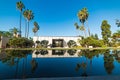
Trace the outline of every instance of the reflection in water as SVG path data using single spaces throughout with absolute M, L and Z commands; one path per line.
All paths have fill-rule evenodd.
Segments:
M 66 51 L 67 50 L 52 50 L 52 55 L 64 55 Z
M 112 53 L 111 55 L 109 50 L 106 50 L 104 54 L 104 66 L 108 74 L 112 74 L 112 70 L 114 69 L 114 62 L 113 64 L 114 60 L 113 55 Z
M 25 51 L 19 50 L 7 50 L 6 52 L 5 50 L 6 57 L 0 61 L 2 62 L 2 63 L 7 65 L 10 66 L 15 66 L 16 67 L 15 72 L 15 78 L 17 78 L 18 74 L 18 73 L 19 69 L 18 71 L 19 67 L 19 63 L 22 58 L 23 58 L 27 59 L 27 55 L 31 53 L 31 50 L 26 50 L 28 51 L 23 50 Z M 23 70 L 22 68 L 23 72 L 27 69 L 24 69 L 26 66 L 25 67 L 23 63 Z M 25 63 L 27 62 L 22 62 Z M 23 61 L 25 61 L 24 59 Z M 23 76 L 24 78 L 24 75 Z
M 69 55 L 74 55 L 75 54 L 77 50 L 73 49 L 71 50 L 67 50 L 67 53 L 69 53 Z
M 111 52 L 114 53 L 115 58 L 118 63 L 120 63 L 120 50 L 115 50 Z
M 32 59 L 31 64 L 31 72 L 34 73 L 38 66 L 38 64 L 36 60 L 34 59 Z
M 74 50 L 35 50 L 32 55 L 32 58 L 38 58 L 36 57 L 42 58 L 40 57 L 44 58 L 48 58 L 49 56 L 49 58 L 54 57 L 77 57 L 82 55 L 79 55 L 80 51 L 81 50 L 77 50 L 73 49 Z
M 4 58 L 0 58 L 0 65 L 5 66 L 6 66 L 5 69 L 11 72 L 7 73 L 5 73 L 5 70 L 0 69 L 0 79 L 3 79 L 8 78 L 6 79 L 13 78 L 23 78 L 47 77 L 59 77 L 82 76 L 86 77 L 89 76 L 103 75 L 114 74 L 115 69 L 117 65 L 113 65 L 117 62 L 119 65 L 120 59 L 120 51 L 118 50 L 113 51 L 107 50 L 47 50 L 37 50 L 32 53 L 34 54 L 28 54 L 33 52 L 31 51 L 11 50 L 9 51 L 4 51 L 5 56 L 6 55 Z M 10 77 L 5 77 L 9 74 L 10 74 Z M 116 73 L 116 74 L 120 75 L 120 72 Z M 64 57 L 70 57 L 68 58 L 63 58 Z M 58 74 L 54 74 L 56 73 L 56 70 Z M 51 58 L 52 56 L 55 58 Z M 45 57 L 49 57 L 50 58 L 47 58 Z M 99 63 L 96 62 L 100 61 L 99 62 Z M 3 76 L 4 73 L 5 76 Z M 2 51 L 0 54 L 1 55 Z M 59 58 L 60 56 L 61 58 Z M 79 57 L 80 56 L 82 57 Z

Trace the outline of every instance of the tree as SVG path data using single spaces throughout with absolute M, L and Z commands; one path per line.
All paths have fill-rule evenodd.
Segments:
M 88 14 L 89 16 L 87 9 L 88 8 L 84 8 L 77 13 L 79 14 L 77 14 L 79 19 L 82 24 L 82 25 L 84 28 L 85 38 L 86 36 L 86 30 L 84 24 L 87 19 L 88 19 Z
M 35 35 L 39 29 L 39 26 L 37 22 L 34 22 L 34 29 L 33 27 L 34 37 Z
M 17 8 L 20 10 L 20 37 L 21 35 L 21 24 L 22 12 L 25 7 L 23 3 L 21 2 L 23 1 L 20 1 L 16 3 Z
M 10 29 L 10 31 L 13 35 L 15 37 L 18 35 L 16 34 L 20 31 L 15 27 L 12 29 Z
M 8 43 L 10 46 L 11 47 L 16 47 L 14 48 L 20 47 L 21 48 L 32 47 L 33 45 L 33 41 L 26 38 L 20 38 L 22 37 L 18 38 L 14 37 L 15 38 L 11 38 Z
M 9 31 L 0 31 L 0 36 L 8 37 L 12 37 L 14 35 Z
M 120 46 L 120 30 L 117 30 L 117 32 L 113 33 L 114 34 L 110 37 L 112 38 L 111 41 L 111 45 L 115 47 L 116 47 Z
M 103 20 L 101 26 L 102 34 L 101 32 L 103 40 L 105 45 L 108 45 L 109 39 L 111 36 L 111 32 L 110 27 L 112 27 L 108 24 L 107 20 Z
M 27 36 L 26 36 L 28 39 L 29 35 L 29 23 L 32 19 L 33 21 L 34 16 L 32 10 L 27 9 L 27 10 L 24 11 L 23 14 L 26 19 L 27 19 L 27 24 L 28 22 L 27 27 Z
M 79 43 L 84 47 L 86 47 L 86 45 L 89 46 L 98 47 L 102 47 L 104 43 L 103 42 L 102 40 L 96 40 L 96 39 L 92 37 L 88 37 L 86 38 L 85 38 L 81 40 L 79 40 Z
M 25 37 L 27 37 L 27 14 L 28 14 L 26 9 L 23 13 L 23 15 L 25 19 Z

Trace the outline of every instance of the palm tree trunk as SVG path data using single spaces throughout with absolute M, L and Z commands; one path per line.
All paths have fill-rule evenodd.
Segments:
M 28 22 L 28 26 L 27 35 L 27 39 L 29 36 L 29 20 Z
M 20 37 L 21 35 L 21 24 L 22 14 L 22 10 L 20 13 Z
M 88 20 L 86 20 L 87 25 L 88 29 L 88 32 L 90 38 L 91 32 L 90 34 L 90 29 L 88 25 Z
M 84 31 L 85 36 L 84 36 L 86 39 L 86 30 L 84 26 Z M 84 25 L 84 23 L 82 23 L 83 27 Z
M 25 18 L 25 39 L 27 35 L 27 20 Z

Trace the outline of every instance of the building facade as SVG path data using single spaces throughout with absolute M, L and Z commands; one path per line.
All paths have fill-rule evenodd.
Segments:
M 81 41 L 81 37 L 75 36 L 42 36 L 38 37 L 33 37 L 33 40 L 35 44 L 37 40 L 38 41 L 46 40 L 50 43 L 47 45 L 52 45 L 54 47 L 68 47 L 67 42 L 71 40 L 75 41 L 77 44 L 78 45 L 79 45 L 78 40 L 79 38 Z M 56 44 L 58 45 L 55 45 Z
M 6 48 L 6 44 L 8 43 L 10 38 L 6 37 L 0 36 L 0 48 Z

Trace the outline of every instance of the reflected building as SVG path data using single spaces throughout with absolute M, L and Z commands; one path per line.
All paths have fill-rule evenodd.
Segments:
M 55 57 L 79 57 L 79 52 L 80 52 L 80 50 L 73 50 L 73 51 L 70 51 L 69 50 L 67 51 L 67 50 L 49 50 L 47 51 L 47 50 L 44 51 L 44 50 L 41 51 L 41 50 L 35 50 L 35 51 L 33 51 L 33 53 L 32 53 L 32 58 L 52 58 L 52 57 L 55 58 Z M 68 53 L 71 52 L 71 53 Z M 38 53 L 36 54 L 36 53 Z M 73 52 L 73 53 L 72 53 Z M 44 55 L 43 55 L 44 54 Z M 72 55 L 71 55 L 72 54 Z

